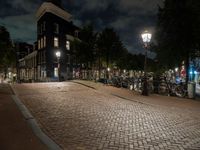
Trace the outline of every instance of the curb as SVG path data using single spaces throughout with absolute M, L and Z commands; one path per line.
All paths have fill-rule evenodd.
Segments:
M 71 82 L 85 86 L 92 89 L 96 90 L 97 89 L 93 87 L 86 84 L 74 81 L 71 81 Z
M 113 93 L 109 93 L 109 94 L 118 98 L 119 98 L 130 101 L 141 104 L 150 106 L 155 107 L 159 106 L 159 105 L 147 103 L 138 101 L 139 100 L 135 100 L 124 97 Z M 75 81 L 71 81 L 71 82 L 82 85 L 89 88 L 96 90 L 97 90 L 97 89 L 93 87 L 86 84 Z
M 28 109 L 26 107 L 16 95 L 11 95 L 11 96 L 13 100 L 16 104 L 19 109 L 26 120 L 28 124 L 31 128 L 33 132 L 42 142 L 43 143 L 49 148 L 47 149 L 54 150 L 62 150 L 58 144 L 57 144 L 49 137 L 42 131 L 38 124 L 36 120 L 32 115 Z M 11 88 L 13 91 L 14 94 L 15 92 L 12 86 L 11 87 Z

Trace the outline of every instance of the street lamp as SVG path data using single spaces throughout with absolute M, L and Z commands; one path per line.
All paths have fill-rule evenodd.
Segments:
M 59 51 L 57 51 L 56 54 L 58 66 L 58 81 L 60 81 L 60 62 L 61 52 Z
M 151 40 L 152 34 L 147 31 L 146 31 L 142 33 L 141 36 L 144 43 L 145 49 L 145 53 L 144 68 L 144 77 L 143 88 L 142 95 L 147 96 L 148 96 L 148 91 L 147 76 L 147 56 L 148 44 Z
M 110 72 L 110 68 L 108 66 L 107 71 Z

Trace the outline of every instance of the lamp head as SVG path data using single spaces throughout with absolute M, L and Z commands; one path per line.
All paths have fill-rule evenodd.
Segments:
M 61 57 L 61 52 L 59 51 L 56 52 L 56 57 L 59 58 Z
M 152 36 L 151 32 L 150 34 L 147 30 L 145 32 L 141 34 L 142 39 L 144 43 L 149 43 L 151 40 Z

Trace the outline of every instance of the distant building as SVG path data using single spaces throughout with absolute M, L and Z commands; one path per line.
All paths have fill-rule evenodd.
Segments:
M 30 53 L 29 53 L 24 57 L 20 58 L 19 63 L 19 67 L 22 73 L 19 74 L 19 78 L 22 79 L 38 81 L 58 81 L 58 74 L 62 80 L 72 79 L 72 74 L 74 69 L 75 55 L 75 51 L 71 43 L 73 41 L 78 38 L 79 28 L 72 24 L 72 15 L 63 9 L 61 4 L 61 0 L 46 0 L 40 7 L 36 12 L 37 24 L 37 42 L 35 43 L 34 50 Z M 56 56 L 57 51 L 61 52 L 61 56 L 59 62 Z M 59 67 L 60 69 L 60 74 L 59 71 Z
M 13 44 L 15 45 L 14 46 L 16 50 L 18 60 L 19 59 L 26 57 L 25 56 L 32 52 L 33 52 L 34 46 L 30 44 L 23 42 L 17 42 Z
M 17 77 L 19 81 L 23 81 L 25 82 L 36 79 L 34 78 L 32 78 L 33 74 L 36 74 L 36 72 L 32 71 L 32 74 L 31 72 L 32 68 L 29 67 L 30 61 L 28 58 L 33 54 L 31 53 L 37 53 L 37 52 L 34 47 L 33 45 L 23 42 L 18 42 L 14 44 L 15 46 L 17 60 L 18 60 L 16 65 L 17 71 Z M 37 62 L 37 57 L 36 55 L 34 59 L 35 63 Z

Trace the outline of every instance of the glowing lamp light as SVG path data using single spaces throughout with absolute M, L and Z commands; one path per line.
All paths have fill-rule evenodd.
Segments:
M 152 34 L 147 31 L 145 31 L 145 32 L 141 34 L 143 42 L 145 43 L 149 43 L 151 41 L 152 35 Z
M 59 58 L 61 57 L 61 52 L 59 51 L 56 52 L 56 57 Z
M 108 71 L 110 71 L 110 68 L 107 68 Z
M 198 75 L 197 71 L 194 71 L 195 76 L 197 73 Z
M 194 74 L 192 73 L 194 72 L 190 71 L 190 75 Z
M 178 68 L 175 68 L 175 71 L 178 72 Z

